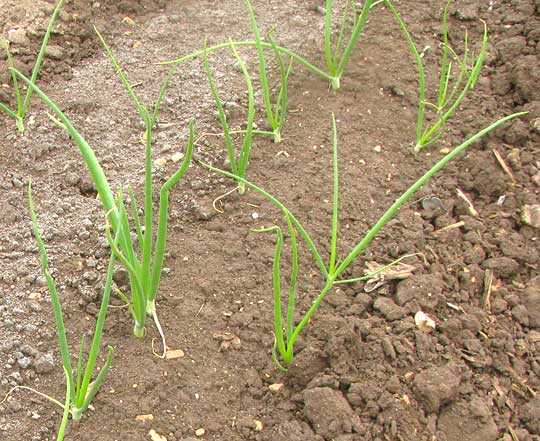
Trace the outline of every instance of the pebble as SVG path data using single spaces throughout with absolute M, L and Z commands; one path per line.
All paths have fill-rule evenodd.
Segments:
M 445 367 L 435 367 L 426 369 L 417 374 L 414 381 L 414 389 L 419 401 L 422 402 L 428 413 L 436 413 L 442 405 L 451 402 L 458 394 L 458 389 L 461 382 L 461 377 L 457 369 L 444 366 Z
M 31 357 L 22 357 L 17 360 L 17 364 L 23 369 L 27 369 L 27 368 L 31 367 L 33 361 Z
M 385 297 L 378 297 L 375 301 L 373 305 L 373 309 L 380 311 L 384 315 L 386 319 L 391 321 L 401 319 L 407 314 L 408 310 L 395 304 L 393 300 Z
M 52 354 L 48 353 L 43 353 L 38 356 L 34 364 L 34 368 L 37 374 L 46 374 L 50 373 L 54 370 L 55 364 Z
M 23 46 L 27 46 L 31 43 L 29 39 L 26 35 L 26 31 L 24 29 L 20 28 L 21 29 L 10 29 L 8 32 L 8 38 L 10 42 L 19 45 Z
M 46 56 L 52 59 L 61 60 L 64 56 L 62 48 L 58 46 L 47 46 L 45 53 Z
M 533 228 L 540 229 L 540 205 L 524 205 L 521 209 L 521 219 L 523 223 L 532 226 Z
M 498 277 L 505 278 L 511 277 L 513 275 L 519 270 L 519 264 L 514 260 L 508 257 L 496 257 L 487 259 L 481 264 L 484 269 L 489 269 L 493 270 Z

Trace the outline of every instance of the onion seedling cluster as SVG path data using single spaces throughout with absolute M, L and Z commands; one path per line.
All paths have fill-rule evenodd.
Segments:
M 469 91 L 475 86 L 481 70 L 486 52 L 488 39 L 487 34 L 487 24 L 483 22 L 484 29 L 480 51 L 477 58 L 470 52 L 468 41 L 468 34 L 465 32 L 463 54 L 460 58 L 449 45 L 448 38 L 448 17 L 451 0 L 447 0 L 443 14 L 443 49 L 437 98 L 435 103 L 427 102 L 425 76 L 423 60 L 423 53 L 419 52 L 406 25 L 390 0 L 385 0 L 387 5 L 394 15 L 409 45 L 417 64 L 419 75 L 419 99 L 416 129 L 416 144 L 414 148 L 415 152 L 431 145 L 440 139 L 447 121 L 457 109 Z M 424 128 L 426 106 L 434 110 L 437 116 L 434 124 Z M 459 66 L 459 72 L 451 87 L 452 67 L 449 52 Z
M 394 202 L 343 260 L 337 260 L 339 206 L 338 201 L 338 169 L 337 132 L 335 119 L 332 115 L 333 137 L 333 209 L 330 244 L 330 256 L 326 264 L 306 230 L 288 208 L 276 198 L 258 186 L 240 177 L 209 165 L 204 165 L 210 170 L 230 177 L 261 194 L 283 212 L 286 222 L 291 244 L 292 264 L 286 308 L 282 306 L 281 272 L 281 258 L 284 239 L 282 228 L 276 225 L 255 230 L 259 232 L 274 232 L 277 236 L 273 265 L 274 326 L 275 340 L 273 351 L 273 360 L 278 368 L 285 369 L 284 365 L 290 364 L 294 358 L 294 345 L 300 333 L 310 320 L 324 299 L 335 285 L 357 281 L 358 278 L 344 280 L 340 278 L 343 273 L 366 248 L 383 228 L 396 214 L 401 207 L 425 184 L 448 163 L 485 135 L 507 121 L 523 115 L 527 112 L 519 112 L 500 119 L 472 136 L 441 159 L 412 185 Z M 299 269 L 297 235 L 302 236 L 311 252 L 313 257 L 325 280 L 325 284 L 313 301 L 310 307 L 297 324 L 294 323 L 296 292 Z M 287 312 L 284 327 L 282 314 L 285 308 Z
M 138 247 L 131 235 L 130 223 L 121 189 L 115 198 L 104 172 L 94 152 L 82 135 L 78 132 L 69 119 L 51 99 L 37 86 L 15 69 L 14 73 L 24 80 L 34 90 L 56 115 L 58 123 L 69 133 L 74 140 L 89 170 L 110 223 L 115 234 L 121 233 L 117 244 L 108 237 L 114 254 L 128 271 L 131 291 L 131 298 L 119 293 L 128 304 L 134 323 L 134 334 L 138 337 L 144 337 L 147 316 L 153 317 L 164 342 L 164 338 L 156 314 L 155 304 L 163 265 L 167 235 L 169 193 L 171 188 L 181 179 L 189 167 L 194 145 L 194 122 L 190 123 L 188 144 L 183 161 L 180 167 L 162 186 L 159 193 L 158 217 L 156 239 L 154 244 L 154 219 L 152 169 L 152 132 L 157 120 L 157 115 L 166 90 L 172 77 L 172 70 L 168 75 L 161 89 L 152 113 L 142 105 L 111 51 L 99 33 L 101 40 L 131 98 L 135 104 L 145 125 L 144 143 L 146 156 L 145 169 L 144 218 L 140 218 L 136 199 L 133 191 L 129 188 L 129 193 Z

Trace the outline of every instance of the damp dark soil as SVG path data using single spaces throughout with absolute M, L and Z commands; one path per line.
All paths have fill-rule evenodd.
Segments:
M 392 15 L 383 5 L 372 11 L 364 33 L 346 69 L 340 90 L 331 91 L 326 81 L 295 64 L 289 86 L 289 110 L 281 144 L 259 135 L 254 140 L 248 178 L 282 200 L 304 225 L 325 257 L 328 253 L 332 218 L 332 111 L 336 116 L 339 141 L 340 197 L 339 256 L 344 257 L 392 202 L 445 152 L 504 115 L 527 109 L 529 114 L 491 133 L 439 174 L 405 206 L 349 269 L 347 276 L 361 276 L 372 264 L 385 264 L 410 253 L 405 276 L 340 286 L 330 293 L 296 343 L 296 358 L 285 374 L 272 363 L 273 327 L 272 261 L 276 237 L 251 230 L 283 223 L 282 214 L 255 192 L 225 197 L 215 210 L 211 203 L 235 184 L 194 163 L 171 194 L 170 230 L 164 274 L 158 299 L 158 314 L 171 348 L 183 350 L 184 357 L 164 361 L 151 353 L 153 340 L 159 350 L 158 333 L 150 322 L 144 340 L 133 337 L 130 316 L 115 297 L 106 323 L 100 364 L 109 344 L 115 348 L 113 364 L 92 407 L 79 422 L 69 422 L 66 440 L 139 440 L 376 441 L 525 441 L 540 440 L 540 282 L 539 269 L 540 139 L 540 2 L 532 0 L 483 2 L 456 0 L 450 10 L 450 39 L 459 52 L 466 28 L 472 48 L 478 49 L 484 19 L 490 31 L 486 64 L 478 83 L 449 122 L 444 136 L 432 148 L 413 154 L 418 84 L 416 65 Z M 63 401 L 65 389 L 50 301 L 30 226 L 27 204 L 27 182 L 32 177 L 38 217 L 62 300 L 73 355 L 82 336 L 93 332 L 109 252 L 104 235 L 104 218 L 96 190 L 72 140 L 47 117 L 47 108 L 34 96 L 22 135 L 5 115 L 0 122 L 0 402 L 15 385 L 30 387 Z M 94 25 L 103 33 L 143 102 L 151 106 L 168 71 L 156 63 L 194 52 L 204 44 L 252 38 L 244 1 L 68 0 L 57 22 L 39 81 L 94 148 L 114 189 L 131 184 L 140 197 L 144 181 L 143 124 L 94 33 Z M 223 168 L 228 164 L 215 108 L 200 59 L 183 64 L 176 73 L 163 105 L 155 135 L 155 182 L 160 183 L 179 166 L 171 159 L 186 149 L 189 120 L 196 120 L 196 158 Z M 322 0 L 252 1 L 263 32 L 276 26 L 275 39 L 319 66 L 324 66 Z M 0 405 L 0 440 L 55 440 L 62 409 L 26 389 L 16 389 Z M 54 4 L 47 1 L 0 0 L 1 37 L 12 39 L 16 66 L 29 73 Z M 438 69 L 443 1 L 395 1 L 424 55 L 429 85 L 434 86 Z M 240 128 L 245 120 L 247 103 L 246 86 L 231 54 L 224 50 L 209 57 L 231 126 Z M 324 283 L 306 247 L 302 246 L 296 318 L 307 310 Z M 0 60 L 0 101 L 15 104 L 6 59 Z M 251 48 L 239 48 L 250 72 L 257 77 L 257 56 Z M 430 333 L 414 322 L 420 310 L 436 322 Z M 257 127 L 266 129 L 261 93 L 257 93 Z M 126 276 L 119 269 L 114 278 L 125 289 Z M 290 265 L 290 249 L 286 239 L 284 263 Z M 271 63 L 273 80 L 279 72 Z

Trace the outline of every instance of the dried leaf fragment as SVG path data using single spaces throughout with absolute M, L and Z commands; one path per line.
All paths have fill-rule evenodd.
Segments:
M 183 350 L 179 349 L 175 349 L 177 350 L 167 350 L 165 353 L 165 359 L 169 360 L 174 359 L 180 358 L 184 357 L 185 354 Z
M 145 414 L 141 415 L 137 415 L 135 418 L 136 421 L 144 422 L 151 421 L 154 419 L 153 414 Z
M 271 392 L 276 393 L 280 391 L 284 388 L 284 384 L 282 383 L 274 383 L 268 386 L 268 387 Z
M 536 204 L 534 205 L 524 205 L 521 209 L 521 218 L 522 222 L 533 227 L 533 228 L 540 229 L 540 205 Z
M 415 315 L 415 323 L 418 328 L 423 332 L 427 334 L 431 333 L 435 328 L 435 323 L 433 319 L 432 319 L 422 311 L 418 311 Z
M 171 159 L 171 161 L 175 163 L 180 161 L 180 160 L 184 158 L 184 154 L 181 152 L 177 152 L 173 154 L 170 159 Z
M 150 437 L 152 441 L 167 441 L 167 439 L 165 436 L 161 435 L 158 433 L 153 429 L 151 429 L 148 434 Z
M 230 348 L 235 349 L 239 349 L 241 346 L 241 341 L 239 337 L 229 332 L 217 332 L 213 334 L 213 338 L 217 340 L 221 340 L 221 344 L 219 350 L 221 352 L 230 349 Z

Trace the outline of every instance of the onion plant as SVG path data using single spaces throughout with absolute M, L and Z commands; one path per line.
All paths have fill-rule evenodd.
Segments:
M 246 0 L 251 23 L 255 34 L 255 40 L 238 41 L 221 43 L 173 60 L 161 62 L 162 65 L 178 65 L 187 61 L 201 57 L 208 53 L 226 48 L 232 45 L 255 47 L 258 51 L 260 75 L 268 118 L 273 130 L 278 127 L 281 116 L 285 117 L 286 97 L 280 96 L 287 91 L 282 89 L 286 84 L 285 79 L 288 75 L 282 60 L 284 55 L 297 62 L 309 70 L 329 82 L 333 89 L 339 89 L 340 81 L 351 54 L 360 36 L 367 19 L 369 11 L 375 6 L 383 2 L 385 0 L 367 0 L 359 16 L 353 3 L 351 7 L 353 19 L 353 25 L 349 38 L 345 45 L 346 24 L 349 18 L 349 7 L 346 8 L 338 38 L 332 47 L 331 29 L 332 19 L 332 6 L 333 0 L 327 0 L 325 35 L 325 50 L 328 73 L 317 67 L 306 59 L 285 47 L 277 45 L 269 33 L 268 42 L 262 42 L 250 1 Z M 264 58 L 263 49 L 270 49 L 275 52 L 280 65 L 281 81 L 280 91 L 275 105 L 271 106 Z M 266 86 L 262 83 L 266 81 Z
M 351 55 L 352 51 L 356 45 L 367 20 L 369 12 L 373 6 L 373 0 L 367 0 L 365 2 L 359 15 L 354 0 L 346 1 L 338 35 L 336 41 L 332 43 L 333 0 L 326 0 L 325 30 L 324 34 L 325 44 L 325 54 L 328 72 L 332 78 L 331 85 L 333 89 L 339 89 L 340 85 L 340 80 Z M 347 31 L 347 22 L 352 19 L 353 25 L 348 39 L 345 45 L 345 35 Z
M 204 65 L 211 91 L 215 101 L 222 127 L 232 171 L 234 174 L 245 178 L 249 162 L 249 158 L 251 150 L 253 133 L 253 125 L 255 116 L 254 93 L 251 79 L 244 62 L 238 53 L 234 44 L 232 44 L 231 48 L 245 79 L 248 93 L 248 111 L 246 127 L 243 144 L 239 151 L 238 156 L 236 152 L 222 101 L 220 99 L 217 89 L 213 80 L 212 73 L 207 53 L 205 53 L 204 60 Z M 245 192 L 245 186 L 239 183 L 238 190 L 241 195 Z
M 306 230 L 288 208 L 276 198 L 258 186 L 229 172 L 204 164 L 209 169 L 234 179 L 259 193 L 282 211 L 290 238 L 292 258 L 292 262 L 286 308 L 283 305 L 281 282 L 282 276 L 282 265 L 281 260 L 284 238 L 282 227 L 276 226 L 254 230 L 260 232 L 271 232 L 277 235 L 273 266 L 274 327 L 275 341 L 273 352 L 273 359 L 278 368 L 285 369 L 284 365 L 290 364 L 294 358 L 294 345 L 299 335 L 330 291 L 337 284 L 354 282 L 359 279 L 345 279 L 341 277 L 345 271 L 373 240 L 384 226 L 393 218 L 401 207 L 428 181 L 449 162 L 458 156 L 470 146 L 495 128 L 508 121 L 526 113 L 521 112 L 504 117 L 472 136 L 445 156 L 405 191 L 386 211 L 351 251 L 342 259 L 337 259 L 339 213 L 338 206 L 338 171 L 337 160 L 338 156 L 336 123 L 333 116 L 333 209 L 330 244 L 330 254 L 326 262 Z M 311 252 L 315 262 L 324 278 L 324 286 L 315 298 L 308 311 L 303 315 L 297 324 L 294 319 L 297 283 L 299 270 L 298 255 L 298 235 L 303 238 Z M 285 326 L 283 322 L 283 309 L 286 309 Z
M 267 39 L 272 47 L 279 66 L 280 74 L 280 82 L 275 104 L 272 103 L 265 58 L 261 37 L 252 5 L 250 0 L 246 0 L 246 2 L 255 39 L 259 65 L 259 76 L 267 118 L 273 134 L 273 139 L 275 143 L 281 142 L 281 131 L 285 122 L 288 103 L 288 81 L 292 66 L 292 57 L 287 67 L 284 59 L 275 42 L 272 37 L 272 31 L 267 33 Z
M 129 190 L 136 241 L 132 238 L 129 217 L 124 205 L 124 198 L 121 190 L 116 199 L 107 180 L 106 176 L 94 152 L 84 138 L 73 125 L 69 119 L 60 109 L 40 88 L 15 69 L 14 73 L 24 80 L 35 91 L 54 113 L 63 127 L 73 138 L 89 170 L 104 208 L 108 216 L 113 231 L 120 234 L 117 246 L 111 241 L 111 246 L 116 257 L 126 268 L 129 274 L 131 299 L 120 293 L 123 299 L 128 302 L 134 323 L 134 334 L 138 337 L 144 337 L 147 316 L 152 316 L 164 342 L 164 352 L 167 349 L 156 312 L 155 305 L 163 264 L 167 238 L 169 194 L 170 190 L 183 176 L 189 167 L 194 147 L 194 123 L 190 121 L 189 132 L 189 140 L 184 159 L 180 167 L 162 186 L 159 193 L 159 200 L 157 230 L 154 243 L 154 227 L 152 165 L 152 132 L 157 120 L 157 114 L 174 71 L 170 72 L 161 88 L 155 105 L 152 112 L 142 105 L 115 58 L 103 39 L 98 33 L 101 40 L 131 98 L 135 104 L 146 127 L 144 138 L 146 158 L 145 167 L 144 217 L 140 218 L 136 199 L 133 190 Z
M 17 109 L 13 110 L 0 102 L 0 109 L 16 121 L 17 128 L 20 132 L 24 132 L 24 123 L 23 121 L 28 109 L 33 91 L 33 88 L 28 88 L 24 97 L 17 77 L 12 71 L 11 75 L 15 93 L 17 105 Z M 31 80 L 34 84 L 37 80 L 53 27 L 57 17 L 63 5 L 64 0 L 59 0 L 54 10 L 45 33 L 37 58 L 32 71 Z M 11 70 L 14 67 L 13 57 L 9 46 L 9 42 L 4 40 L 0 39 L 0 43 L 6 52 L 8 64 Z
M 385 0 L 387 5 L 395 17 L 410 47 L 418 67 L 419 77 L 419 99 L 416 129 L 416 144 L 414 148 L 416 152 L 435 143 L 442 135 L 447 121 L 457 109 L 467 94 L 475 85 L 482 69 L 488 42 L 487 25 L 483 21 L 483 35 L 481 47 L 478 56 L 474 56 L 469 48 L 468 35 L 465 31 L 463 53 L 461 57 L 449 46 L 448 37 L 448 17 L 451 0 L 447 0 L 445 6 L 443 14 L 443 36 L 441 65 L 438 89 L 435 102 L 428 101 L 426 97 L 426 88 L 425 73 L 423 61 L 423 53 L 418 50 L 406 25 L 390 0 Z M 425 128 L 425 116 L 426 106 L 434 110 L 437 116 L 434 123 Z M 457 63 L 459 70 L 458 74 L 453 76 L 451 57 Z
M 100 349 L 105 318 L 107 313 L 112 285 L 112 280 L 116 258 L 112 253 L 108 265 L 104 290 L 93 336 L 91 347 L 84 365 L 85 336 L 82 337 L 76 367 L 73 365 L 67 338 L 60 299 L 55 282 L 50 272 L 47 253 L 39 231 L 32 195 L 31 179 L 28 186 L 28 199 L 33 231 L 41 257 L 41 264 L 51 297 L 51 301 L 56 324 L 61 357 L 67 383 L 67 394 L 64 406 L 57 401 L 47 396 L 47 398 L 64 408 L 64 416 L 59 433 L 63 435 L 63 429 L 66 423 L 66 413 L 69 412 L 73 420 L 79 420 L 87 409 L 98 391 L 111 364 L 114 349 L 109 345 L 107 357 L 103 366 L 92 381 Z M 122 234 L 122 226 L 118 228 L 114 242 L 118 242 Z

